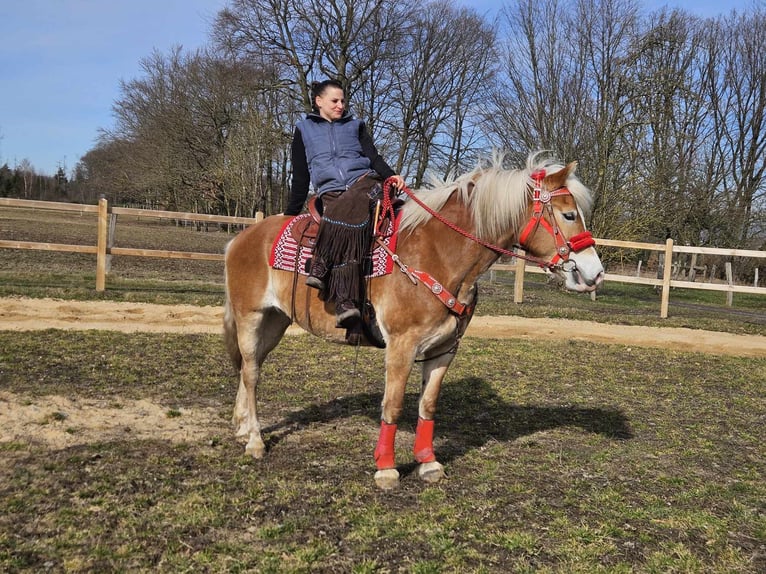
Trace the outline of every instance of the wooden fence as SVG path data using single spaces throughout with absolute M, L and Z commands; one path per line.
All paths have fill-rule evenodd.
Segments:
M 97 214 L 97 242 L 94 246 L 16 241 L 0 239 L 0 248 L 40 250 L 95 254 L 97 260 L 96 291 L 105 290 L 109 256 L 130 256 L 196 260 L 223 261 L 223 254 L 203 253 L 148 249 L 119 248 L 111 245 L 117 215 L 126 215 L 150 218 L 244 225 L 250 225 L 264 218 L 261 212 L 254 218 L 223 216 L 117 207 L 109 207 L 105 199 L 101 199 L 97 205 L 89 205 L 0 198 L 0 206 L 76 212 Z M 766 295 L 766 288 L 755 286 L 735 285 L 731 276 L 730 263 L 727 267 L 728 283 L 697 282 L 673 279 L 672 269 L 673 254 L 680 253 L 716 255 L 729 257 L 766 258 L 766 251 L 696 247 L 675 245 L 669 238 L 664 245 L 620 240 L 596 239 L 597 246 L 604 246 L 660 252 L 660 257 L 664 262 L 661 278 L 621 275 L 606 273 L 605 281 L 645 284 L 661 288 L 661 303 L 660 316 L 665 319 L 668 315 L 669 298 L 671 288 L 697 289 L 727 292 L 729 305 L 734 292 Z M 525 272 L 545 272 L 534 265 L 527 266 L 525 260 L 517 258 L 515 263 L 493 265 L 493 271 L 514 271 L 514 302 L 521 303 L 523 299 L 523 289 Z
M 660 314 L 661 318 L 667 318 L 671 288 L 683 288 L 727 292 L 727 304 L 732 305 L 732 294 L 736 292 L 766 295 L 766 288 L 757 286 L 757 278 L 755 286 L 739 285 L 734 283 L 730 263 L 726 263 L 727 283 L 699 282 L 673 279 L 673 254 L 680 253 L 716 255 L 728 257 L 741 257 L 766 259 L 766 251 L 683 246 L 674 244 L 673 239 L 668 239 L 664 245 L 620 240 L 596 239 L 597 247 L 607 246 L 660 252 L 660 260 L 664 262 L 661 266 L 662 278 L 641 277 L 639 272 L 634 276 L 605 273 L 605 281 L 652 285 L 661 288 L 661 303 Z M 527 265 L 523 259 L 517 259 L 513 264 L 494 264 L 493 270 L 515 271 L 514 292 L 514 302 L 521 303 L 523 299 L 524 276 L 526 272 L 546 273 L 537 266 Z

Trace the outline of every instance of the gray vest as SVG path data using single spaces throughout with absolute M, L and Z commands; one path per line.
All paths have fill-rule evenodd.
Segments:
M 297 126 L 304 144 L 312 187 L 319 194 L 329 191 L 341 191 L 346 189 L 358 179 L 372 171 L 370 161 L 364 154 L 359 139 L 359 133 L 363 122 L 349 115 L 331 123 L 316 114 L 311 114 L 304 119 L 298 122 Z

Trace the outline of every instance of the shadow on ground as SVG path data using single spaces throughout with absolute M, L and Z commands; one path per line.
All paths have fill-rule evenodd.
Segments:
M 470 377 L 443 386 L 436 418 L 437 455 L 441 462 L 446 463 L 486 444 L 491 441 L 509 442 L 539 432 L 562 427 L 577 427 L 586 432 L 600 434 L 610 439 L 625 440 L 634 437 L 627 418 L 619 409 L 595 407 L 532 405 L 520 405 L 507 402 L 483 379 Z M 308 406 L 292 413 L 279 422 L 263 429 L 269 449 L 290 435 L 310 425 L 329 423 L 356 416 L 366 416 L 376 423 L 380 417 L 381 393 L 359 393 Z M 413 431 L 416 423 L 418 394 L 408 393 L 405 397 L 405 408 L 398 428 Z M 405 466 L 399 468 L 406 473 L 413 470 Z

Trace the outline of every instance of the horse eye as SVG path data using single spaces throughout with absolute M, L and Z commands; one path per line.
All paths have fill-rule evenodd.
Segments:
M 574 211 L 569 211 L 571 212 L 567 212 L 563 213 L 563 215 L 564 219 L 570 222 L 572 222 L 576 221 L 577 217 L 577 213 Z

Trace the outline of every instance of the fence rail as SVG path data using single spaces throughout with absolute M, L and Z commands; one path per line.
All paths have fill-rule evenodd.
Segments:
M 89 205 L 4 198 L 0 198 L 0 206 L 97 214 L 97 245 L 93 246 L 51 243 L 41 243 L 0 239 L 0 248 L 41 250 L 93 254 L 97 255 L 96 291 L 105 291 L 109 256 L 128 256 L 196 260 L 221 261 L 225 257 L 221 254 L 148 249 L 120 248 L 111 245 L 117 215 L 127 215 L 149 218 L 247 225 L 255 224 L 264 217 L 260 212 L 255 218 L 224 216 L 133 208 L 109 207 L 105 199 L 101 199 L 97 206 Z M 729 281 L 725 284 L 678 280 L 672 278 L 672 262 L 674 253 L 717 255 L 727 257 L 766 258 L 766 251 L 685 246 L 674 245 L 672 238 L 661 244 L 605 239 L 595 239 L 598 246 L 657 251 L 664 261 L 662 277 L 654 278 L 606 273 L 605 281 L 651 285 L 661 288 L 661 303 L 660 316 L 665 319 L 668 315 L 670 288 L 696 289 L 727 292 L 731 305 L 731 296 L 734 292 L 766 295 L 766 288 L 755 286 L 735 285 L 731 277 L 730 264 L 726 264 Z M 514 284 L 514 302 L 522 303 L 525 272 L 546 273 L 541 269 L 532 265 L 528 266 L 525 260 L 516 257 L 516 262 L 511 264 L 494 264 L 492 271 L 511 271 L 515 273 Z

